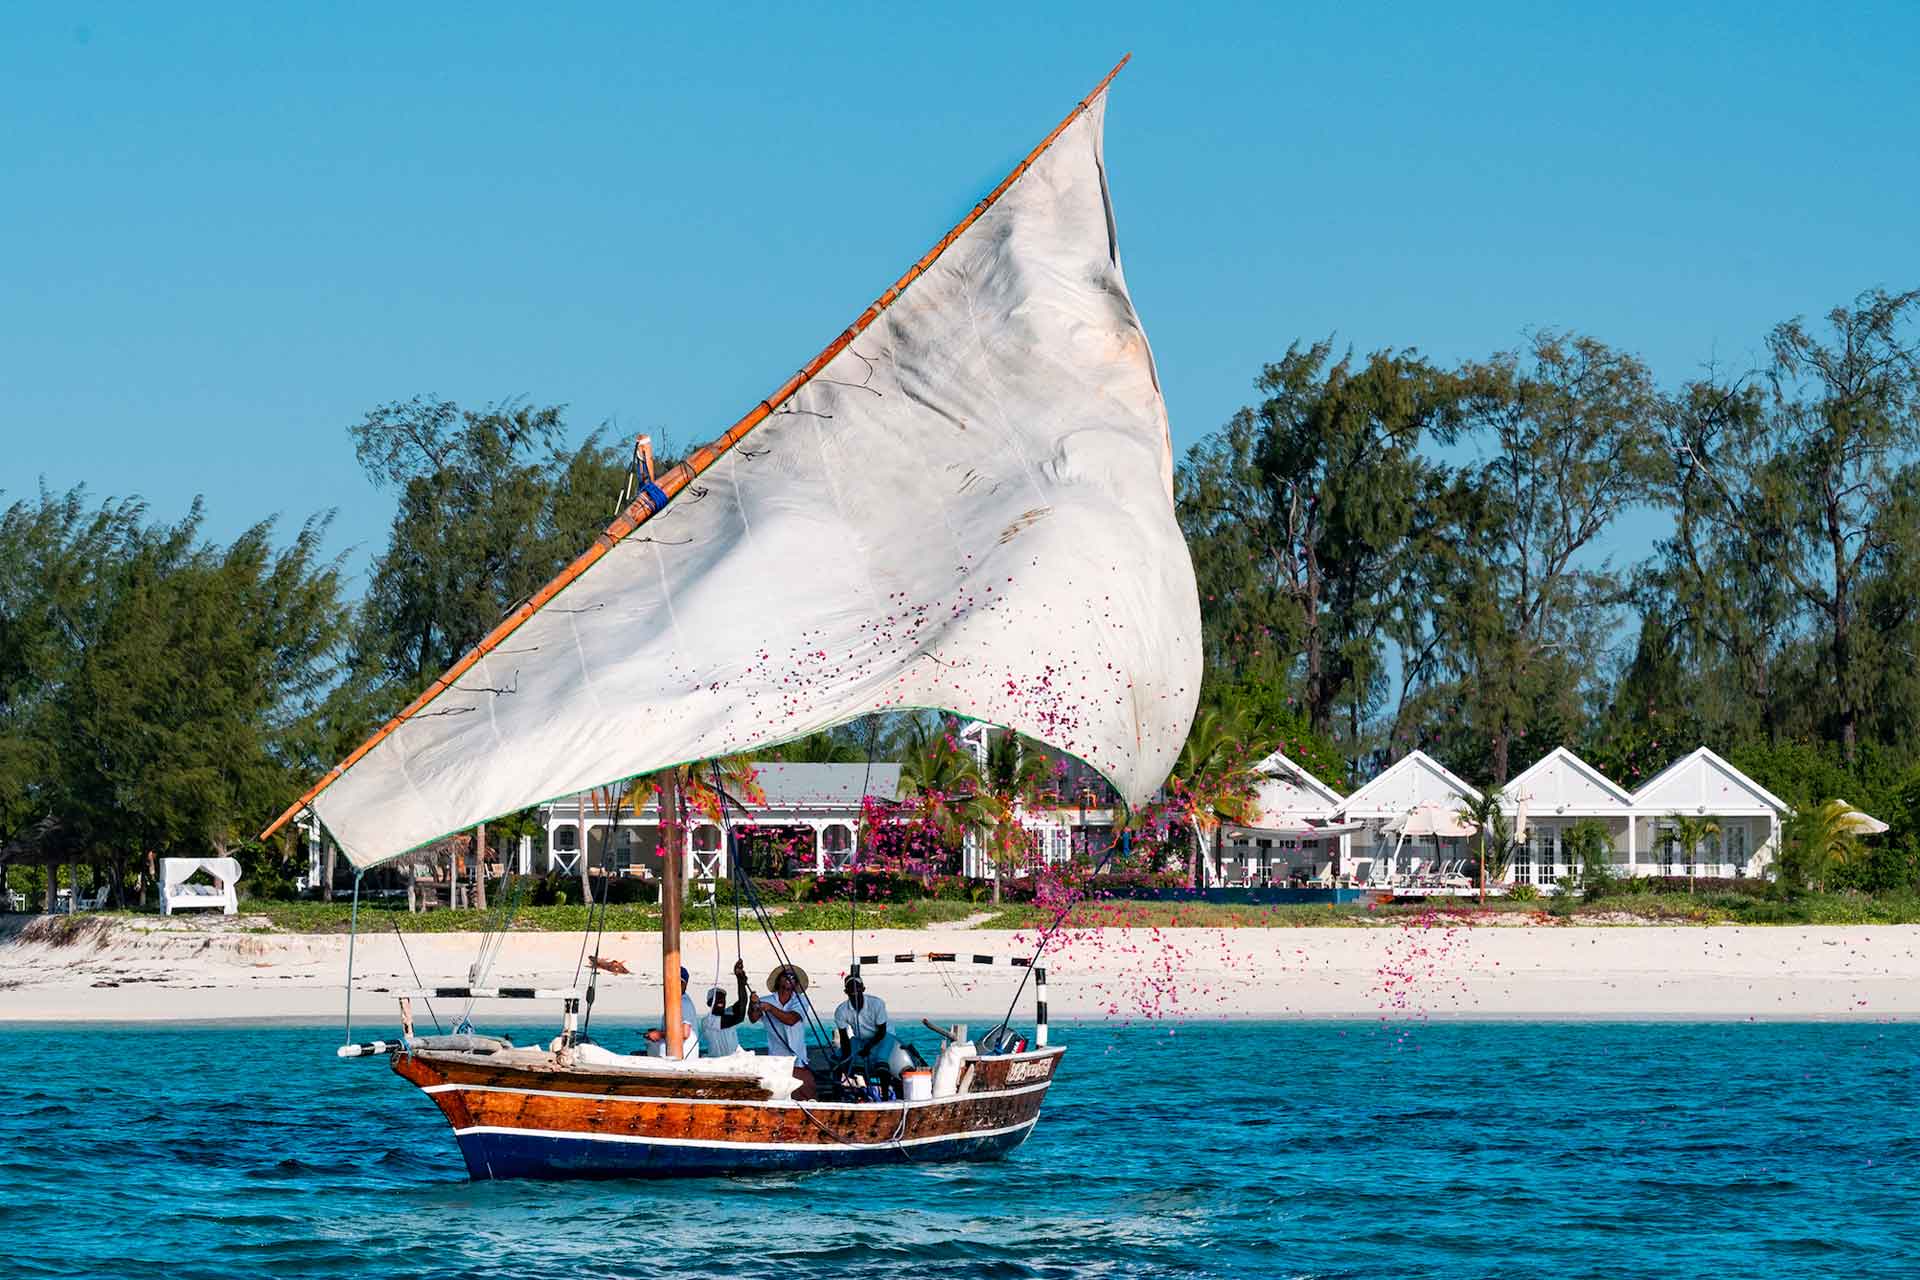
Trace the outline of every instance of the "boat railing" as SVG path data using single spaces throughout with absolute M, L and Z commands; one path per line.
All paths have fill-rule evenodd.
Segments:
M 378 1040 L 341 1045 L 335 1055 L 341 1058 L 380 1056 L 405 1051 L 414 1038 L 412 1000 L 455 999 L 562 1000 L 564 1009 L 563 1038 L 570 1045 L 574 1039 L 579 1008 L 586 995 L 581 989 L 504 986 L 446 986 L 406 990 L 396 993 L 399 1001 L 403 1036 L 397 1040 Z

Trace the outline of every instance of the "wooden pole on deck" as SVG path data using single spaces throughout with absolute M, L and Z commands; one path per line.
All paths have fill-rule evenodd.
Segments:
M 680 821 L 684 803 L 680 773 L 677 769 L 669 770 L 660 794 L 659 813 L 662 857 L 661 910 L 663 997 L 663 1026 L 667 1059 L 676 1061 L 682 1056 L 684 1045 L 681 1011 L 682 984 L 680 980 L 681 956 L 680 936 L 682 893 Z
M 469 905 L 483 911 L 487 909 L 487 900 L 485 876 L 486 844 L 486 825 L 482 823 L 475 828 L 473 889 Z

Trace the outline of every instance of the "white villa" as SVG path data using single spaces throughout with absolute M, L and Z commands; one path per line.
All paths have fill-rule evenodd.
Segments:
M 1277 750 L 1255 767 L 1263 777 L 1256 796 L 1257 816 L 1248 826 L 1227 825 L 1222 831 L 1219 865 L 1212 868 L 1214 880 L 1252 884 L 1285 883 L 1295 874 L 1322 881 L 1334 874 L 1348 834 L 1356 828 L 1340 824 L 1334 816 L 1342 800 L 1340 793 Z
M 1527 884 L 1547 888 L 1578 874 L 1567 836 L 1582 819 L 1603 822 L 1611 836 L 1616 874 L 1629 877 L 1682 876 L 1730 877 L 1763 875 L 1775 856 L 1789 805 L 1704 746 L 1675 762 L 1635 792 L 1630 792 L 1565 747 L 1557 748 L 1499 789 L 1499 806 L 1513 824 L 1516 848 L 1502 885 Z M 1260 815 L 1255 825 L 1226 827 L 1215 883 L 1234 885 L 1284 884 L 1295 879 L 1311 883 L 1384 884 L 1426 876 L 1471 857 L 1470 837 L 1411 833 L 1408 816 L 1424 811 L 1440 825 L 1481 798 L 1481 792 L 1417 749 L 1346 798 L 1279 752 L 1261 762 Z M 1721 830 L 1703 843 L 1692 862 L 1674 835 L 1674 815 L 1713 817 Z
M 754 766 L 764 801 L 747 805 L 750 814 L 730 821 L 782 837 L 789 869 L 817 874 L 845 867 L 855 843 L 867 796 L 892 802 L 898 794 L 901 765 L 876 762 L 870 766 L 863 763 L 761 763 Z M 547 870 L 577 873 L 583 843 L 595 867 L 611 867 L 617 874 L 658 877 L 661 859 L 659 813 L 651 801 L 637 814 L 624 808 L 615 815 L 608 807 L 612 795 L 589 792 L 541 807 L 540 816 L 546 831 Z M 727 873 L 722 827 L 704 817 L 695 817 L 685 833 L 688 873 L 691 879 L 723 879 Z
M 1481 799 L 1481 793 L 1424 752 L 1416 748 L 1345 799 L 1335 813 L 1344 821 L 1361 829 L 1346 840 L 1350 860 L 1343 858 L 1343 872 L 1353 880 L 1380 881 L 1384 871 L 1388 876 L 1413 874 L 1415 861 L 1463 861 L 1467 854 L 1463 837 L 1404 838 L 1388 829 L 1389 825 L 1421 809 L 1448 816 Z
M 1773 863 L 1790 806 L 1705 746 L 1691 752 L 1631 793 L 1563 746 L 1554 750 L 1499 789 L 1499 806 L 1512 822 L 1517 846 L 1502 884 L 1550 887 L 1578 873 L 1568 851 L 1568 834 L 1582 819 L 1604 823 L 1612 839 L 1614 867 L 1620 876 L 1757 876 Z M 1457 880 L 1472 847 L 1457 816 L 1482 793 L 1417 749 L 1346 797 L 1279 751 L 1262 761 L 1256 820 L 1222 829 L 1219 863 L 1204 868 L 1215 886 L 1317 885 L 1437 887 L 1436 875 Z M 755 766 L 764 798 L 739 822 L 773 844 L 784 874 L 823 874 L 846 866 L 858 840 L 867 797 L 890 802 L 898 797 L 901 765 L 768 763 Z M 582 848 L 592 851 L 592 864 L 625 876 L 658 877 L 661 856 L 658 814 L 651 803 L 638 812 L 610 812 L 611 793 L 588 792 L 543 806 L 538 811 L 545 839 L 525 839 L 507 857 L 521 873 L 578 873 Z M 1103 783 L 1082 767 L 1059 787 L 1071 800 L 1024 811 L 1034 866 L 1063 862 L 1107 847 L 1114 819 Z M 705 817 L 696 817 L 685 835 L 688 877 L 713 880 L 727 875 L 722 830 Z M 1673 834 L 1673 816 L 1713 817 L 1719 828 L 1690 859 Z M 970 876 L 994 875 L 992 864 L 969 837 L 961 867 Z M 311 884 L 320 880 L 323 843 L 315 825 L 306 821 Z M 975 725 L 961 737 L 984 755 L 986 727 Z
M 1653 850 L 1653 875 L 1687 874 L 1687 851 L 1678 849 L 1667 818 L 1673 814 L 1715 817 L 1721 832 L 1709 838 L 1697 873 L 1714 876 L 1762 874 L 1777 856 L 1782 823 L 1791 807 L 1706 747 L 1702 747 L 1668 767 L 1634 793 L 1636 816 L 1649 824 L 1649 840 L 1641 847 Z
M 1636 844 L 1642 829 L 1631 794 L 1565 747 L 1558 747 L 1512 780 L 1500 792 L 1500 809 L 1512 823 L 1516 847 L 1509 866 L 1507 883 L 1551 885 L 1563 877 L 1577 875 L 1576 856 L 1569 851 L 1566 835 L 1583 818 L 1604 822 L 1609 829 L 1623 874 L 1635 874 Z

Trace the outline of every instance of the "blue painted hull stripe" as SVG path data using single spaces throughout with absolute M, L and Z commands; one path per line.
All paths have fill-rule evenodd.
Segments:
M 520 1130 L 461 1131 L 459 1147 L 474 1179 L 535 1178 L 712 1176 L 745 1172 L 794 1172 L 912 1162 L 997 1159 L 1022 1143 L 1032 1127 L 1030 1123 L 989 1134 L 945 1135 L 912 1151 L 892 1143 L 848 1147 L 820 1142 L 802 1147 L 699 1144 L 677 1146 L 642 1140 L 595 1142 L 580 1134 L 552 1137 Z

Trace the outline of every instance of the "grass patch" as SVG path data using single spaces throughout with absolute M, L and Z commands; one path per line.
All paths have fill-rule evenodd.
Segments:
M 1362 925 L 1384 914 L 1361 906 L 1325 904 L 1275 904 L 1253 905 L 1119 899 L 1080 902 L 1068 911 L 1063 927 L 1078 929 L 1117 928 L 1237 928 L 1346 927 Z M 1031 905 L 1008 905 L 977 927 L 989 929 L 1029 929 L 1050 924 L 1054 913 Z
M 917 929 L 958 922 L 981 912 L 982 908 L 973 903 L 934 899 L 922 899 L 897 904 L 877 903 L 860 905 L 856 914 L 847 903 L 811 903 L 792 906 L 775 912 L 776 924 L 784 931 L 826 931 L 845 930 L 854 925 L 861 929 Z
M 390 933 L 397 925 L 403 933 L 480 932 L 498 924 L 497 911 L 438 909 L 410 914 L 403 906 L 361 903 L 358 923 L 361 933 Z M 321 934 L 349 932 L 351 904 L 294 901 L 248 901 L 241 903 L 242 912 L 262 916 L 279 932 Z M 515 915 L 512 927 L 515 932 L 581 932 L 587 927 L 589 907 L 571 906 L 522 907 Z M 605 926 L 608 932 L 638 932 L 659 931 L 658 907 L 650 905 L 615 905 L 607 908 Z

